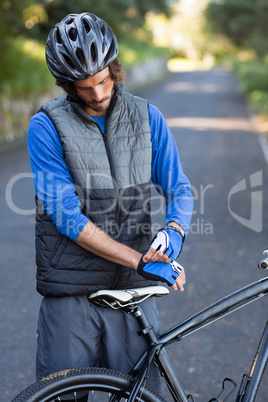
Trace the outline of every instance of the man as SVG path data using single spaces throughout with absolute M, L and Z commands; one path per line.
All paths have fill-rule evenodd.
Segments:
M 37 379 L 62 369 L 85 366 L 103 366 L 125 372 L 129 369 L 146 348 L 145 342 L 138 334 L 138 329 L 132 317 L 123 312 L 100 308 L 89 303 L 87 295 L 101 289 L 119 289 L 141 287 L 155 284 L 155 280 L 160 280 L 181 291 L 185 282 L 185 271 L 175 262 L 189 229 L 192 210 L 192 199 L 189 182 L 182 169 L 174 140 L 161 113 L 145 100 L 124 92 L 123 83 L 125 74 L 118 60 L 118 46 L 116 38 L 111 29 L 104 21 L 90 13 L 68 15 L 50 31 L 46 46 L 47 64 L 58 85 L 64 89 L 65 94 L 43 106 L 31 120 L 28 133 L 28 144 L 37 198 L 36 234 L 37 290 L 44 298 L 41 304 L 38 327 Z M 150 193 L 152 182 L 166 199 L 166 216 L 164 229 L 159 231 L 151 244 L 150 213 Z M 151 319 L 151 323 L 158 332 L 158 317 L 154 299 L 143 302 L 143 308 Z M 159 389 L 159 378 L 152 367 L 150 385 Z M 137 336 L 128 337 L 129 331 Z

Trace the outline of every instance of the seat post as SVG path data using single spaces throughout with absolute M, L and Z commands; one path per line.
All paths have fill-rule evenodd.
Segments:
M 137 320 L 140 326 L 142 335 L 146 338 L 149 343 L 153 343 L 156 344 L 158 343 L 158 339 L 155 333 L 154 328 L 148 321 L 145 315 L 145 314 L 140 306 L 135 306 L 131 311 Z

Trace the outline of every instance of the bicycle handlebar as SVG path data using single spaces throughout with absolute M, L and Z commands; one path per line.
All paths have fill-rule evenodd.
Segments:
M 267 255 L 267 257 L 261 261 L 259 262 L 258 267 L 262 270 L 267 270 L 268 268 L 268 249 L 267 249 L 265 250 L 264 250 L 263 254 L 266 255 Z

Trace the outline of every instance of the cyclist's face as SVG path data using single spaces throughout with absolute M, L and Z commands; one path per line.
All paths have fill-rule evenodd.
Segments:
M 114 81 L 111 79 L 109 69 L 107 66 L 106 68 L 92 77 L 84 80 L 75 81 L 74 84 L 78 96 L 86 105 L 86 109 L 89 114 L 94 115 L 102 115 L 106 114 L 112 98 L 114 85 Z

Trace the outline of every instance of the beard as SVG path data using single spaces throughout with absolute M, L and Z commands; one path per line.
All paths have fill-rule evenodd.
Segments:
M 111 101 L 115 92 L 116 88 L 115 84 L 114 83 L 110 96 L 107 96 L 104 98 L 99 102 L 93 100 L 91 101 L 87 101 L 82 98 L 78 95 L 76 91 L 72 95 L 72 99 L 73 99 L 81 105 L 85 107 L 88 107 L 94 111 L 99 113 L 106 112 L 107 112 L 111 103 Z
M 111 101 L 111 96 L 104 98 L 99 102 L 94 101 L 86 102 L 85 101 L 85 105 L 96 112 L 102 112 L 107 111 L 110 105 Z

